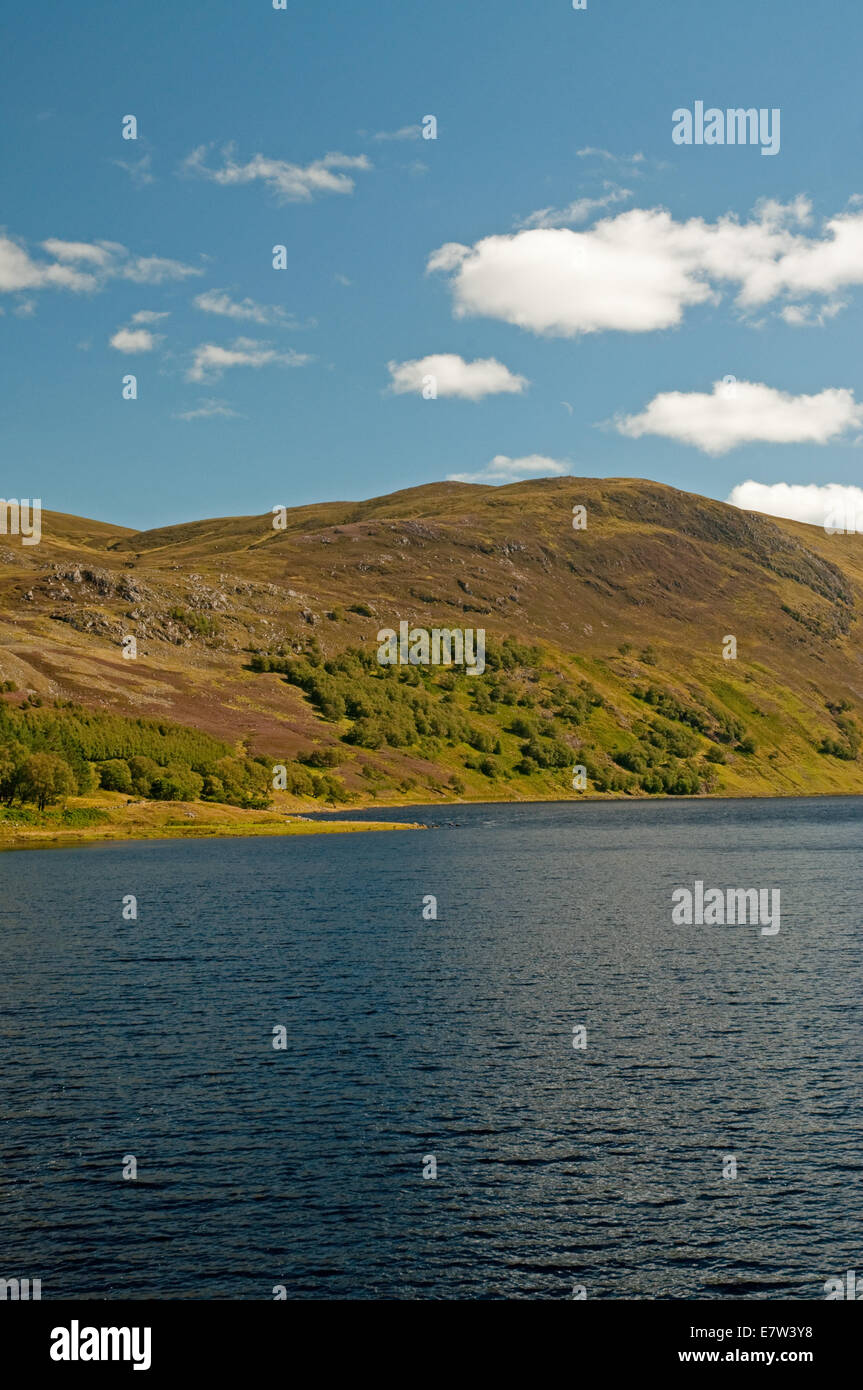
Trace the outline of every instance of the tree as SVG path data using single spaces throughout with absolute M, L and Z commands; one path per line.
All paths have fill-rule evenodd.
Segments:
M 106 790 L 119 792 L 129 795 L 133 790 L 133 783 L 129 763 L 122 759 L 114 759 L 102 763 L 99 770 L 101 787 Z
M 317 768 L 331 768 L 337 766 L 341 760 L 338 750 L 331 748 L 317 748 L 298 756 L 298 761 L 310 767 Z
M 27 755 L 24 745 L 16 741 L 12 741 L 0 749 L 0 802 L 10 805 L 18 791 L 18 785 L 21 767 Z
M 147 798 L 150 794 L 153 780 L 160 774 L 161 770 L 157 762 L 152 758 L 145 756 L 133 756 L 128 761 L 128 765 L 131 776 L 133 791 L 140 796 Z
M 345 742 L 369 749 L 378 749 L 386 742 L 384 733 L 375 719 L 359 718 L 344 737 Z
M 45 807 L 76 790 L 76 781 L 72 770 L 63 758 L 51 753 L 39 753 L 28 756 L 21 766 L 18 783 L 18 790 L 22 800 L 34 801 L 41 812 Z
M 203 791 L 204 779 L 187 766 L 182 764 L 173 764 L 164 770 L 160 770 L 160 775 L 153 780 L 150 794 L 154 799 L 172 801 L 190 801 L 197 800 Z

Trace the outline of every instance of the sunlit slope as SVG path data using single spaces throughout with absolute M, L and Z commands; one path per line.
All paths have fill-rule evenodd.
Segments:
M 286 757 L 317 743 L 337 750 L 346 785 L 364 791 L 362 767 L 369 761 L 412 783 L 414 795 L 436 794 L 456 775 L 472 795 L 570 794 L 563 773 L 511 774 L 518 755 L 502 711 L 474 712 L 503 742 L 499 775 L 479 773 L 463 750 L 382 746 L 365 752 L 350 744 L 351 720 L 327 721 L 306 694 L 279 674 L 250 671 L 251 652 L 320 652 L 324 660 L 348 648 L 375 650 L 377 629 L 396 625 L 470 627 L 543 649 L 542 667 L 516 675 L 527 695 L 588 679 L 603 698 L 585 729 L 568 731 L 573 753 L 583 744 L 611 757 L 643 739 L 644 688 L 651 683 L 686 707 L 706 702 L 742 722 L 756 751 L 729 750 L 727 762 L 716 766 L 717 791 L 740 792 L 862 790 L 861 759 L 818 751 L 826 738 L 847 750 L 837 719 L 863 719 L 859 620 L 863 598 L 863 536 L 827 536 L 822 529 L 757 515 L 644 480 L 559 478 L 494 487 L 439 482 L 363 502 L 327 503 L 288 510 L 275 529 L 273 514 L 199 521 L 142 532 L 46 513 L 42 545 L 24 548 L 18 537 L 0 536 L 0 676 L 44 699 L 71 698 L 98 708 L 169 717 Z M 136 661 L 122 658 L 122 639 L 131 633 L 139 644 Z M 573 528 L 573 507 L 585 508 L 585 527 Z M 470 692 L 457 689 L 452 698 L 472 710 Z M 737 659 L 725 660 L 731 637 Z

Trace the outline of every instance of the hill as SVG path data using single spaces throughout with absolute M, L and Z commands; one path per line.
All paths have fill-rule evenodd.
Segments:
M 74 720 L 79 758 L 98 766 L 133 746 L 108 715 L 165 725 L 165 736 L 149 733 L 146 755 L 160 761 L 152 737 L 169 737 L 168 722 L 208 736 L 209 760 L 197 759 L 204 782 L 226 757 L 245 766 L 260 796 L 260 775 L 248 765 L 285 764 L 284 806 L 347 800 L 540 799 L 578 794 L 573 790 L 573 766 L 585 766 L 589 793 L 818 794 L 863 791 L 863 760 L 858 756 L 863 670 L 858 635 L 863 600 L 863 536 L 828 536 L 820 529 L 744 511 L 641 479 L 555 478 L 493 487 L 441 482 L 362 502 L 342 502 L 288 509 L 276 529 L 272 515 L 211 519 L 143 532 L 44 512 L 39 546 L 24 547 L 16 536 L 0 536 L 0 697 L 7 707 L 6 738 L 32 750 L 58 747 L 59 723 Z M 407 620 L 411 627 L 482 628 L 488 634 L 488 669 L 471 678 L 454 667 L 380 667 L 376 632 Z M 70 704 L 105 720 L 97 737 Z M 573 507 L 585 507 L 584 529 L 574 529 Z M 137 657 L 123 655 L 125 637 L 137 640 Z

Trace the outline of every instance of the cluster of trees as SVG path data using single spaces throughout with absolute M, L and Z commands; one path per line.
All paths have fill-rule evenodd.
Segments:
M 257 654 L 251 659 L 252 670 L 281 672 L 289 682 L 302 690 L 324 719 L 332 722 L 353 721 L 343 736 L 345 742 L 365 749 L 421 747 L 429 755 L 443 745 L 469 741 L 477 735 L 457 707 L 426 687 L 431 681 L 429 668 L 410 666 L 380 666 L 374 651 L 351 648 L 326 661 L 314 644 L 305 656 L 295 658 Z
M 32 751 L 54 751 L 64 757 L 78 775 L 86 763 L 99 763 L 115 758 L 150 757 L 161 766 L 180 762 L 198 770 L 233 752 L 227 744 L 201 731 L 167 721 L 128 717 L 93 711 L 71 702 L 57 702 L 48 708 L 14 708 L 0 701 L 0 745 L 16 739 Z
M 309 770 L 307 766 L 296 762 L 283 764 L 286 770 L 284 785 L 279 784 L 281 789 L 299 797 L 308 797 L 334 804 L 346 803 L 352 799 L 344 784 L 339 778 L 326 773 L 320 774 Z
M 644 791 L 653 794 L 692 794 L 715 784 L 715 766 L 693 762 L 700 748 L 699 733 L 716 730 L 728 741 L 744 736 L 744 727 L 725 715 L 687 706 L 654 685 L 637 694 L 661 716 L 637 727 L 637 744 L 609 755 L 587 743 L 583 754 L 567 740 L 568 728 L 587 726 L 593 711 L 605 705 L 602 695 L 585 679 L 575 685 L 560 677 L 546 685 L 542 650 L 509 640 L 486 643 L 486 672 L 469 678 L 460 668 L 379 666 L 375 651 L 352 648 L 326 660 L 314 639 L 304 655 L 257 653 L 252 660 L 252 669 L 279 672 L 305 693 L 317 711 L 328 721 L 351 721 L 340 737 L 347 743 L 367 749 L 406 748 L 431 758 L 445 746 L 467 745 L 465 766 L 490 778 L 562 771 L 584 762 L 592 788 L 602 791 Z M 464 707 L 467 702 L 478 715 L 496 717 L 498 729 L 477 728 Z
M 236 756 L 228 745 L 201 732 L 175 724 L 96 713 L 69 702 L 58 702 L 51 708 L 12 708 L 0 702 L 0 803 L 10 805 L 15 801 L 32 802 L 41 810 L 70 795 L 88 793 L 96 787 L 157 800 L 191 800 L 201 798 L 246 807 L 266 807 L 270 802 L 270 771 L 268 759 Z
M 0 701 L 0 805 L 33 802 L 41 811 L 70 795 L 84 795 L 98 788 L 140 798 L 164 801 L 207 800 L 248 809 L 263 809 L 272 804 L 274 759 L 237 754 L 229 745 L 200 731 L 164 721 L 133 719 L 90 711 L 71 702 L 57 702 L 50 708 L 23 705 L 16 709 Z M 349 800 L 349 794 L 332 769 L 340 763 L 338 753 L 330 749 L 312 749 L 295 762 L 286 763 L 286 791 L 332 804 Z
M 15 800 L 35 803 L 40 811 L 64 797 L 76 793 L 79 789 L 78 782 L 70 765 L 59 754 L 44 752 L 31 754 L 20 744 L 10 743 L 0 747 L 0 804 L 9 805 Z
M 574 751 L 571 746 L 563 741 L 553 718 L 543 718 L 539 721 L 526 716 L 517 716 L 509 726 L 509 732 L 524 740 L 520 746 L 521 758 L 515 765 L 515 771 L 522 775 L 528 775 L 540 769 L 551 769 L 569 767 L 576 761 Z
M 515 672 L 521 670 L 542 668 L 544 660 L 544 653 L 540 647 L 523 644 L 510 637 L 505 637 L 501 643 L 489 637 L 486 641 L 486 653 L 485 662 L 487 671 L 495 672 L 500 671 Z
M 619 766 L 597 763 L 587 756 L 583 760 L 589 780 L 593 788 L 599 791 L 629 791 L 640 790 L 651 795 L 694 795 L 700 791 L 710 789 L 715 782 L 715 773 L 713 769 L 700 769 L 690 761 L 672 760 L 666 764 L 652 767 L 643 771 L 629 774 L 620 770 L 622 755 L 618 754 L 613 761 Z
M 342 725 L 342 741 L 367 749 L 407 749 L 432 759 L 445 747 L 468 746 L 463 765 L 490 778 L 560 771 L 584 763 L 593 789 L 683 795 L 713 790 L 730 748 L 743 756 L 756 753 L 756 743 L 744 722 L 722 705 L 699 698 L 691 700 L 651 682 L 631 692 L 646 706 L 645 718 L 627 731 L 625 748 L 608 749 L 606 733 L 591 737 L 591 718 L 606 702 L 588 680 L 574 681 L 556 670 L 541 649 L 508 639 L 486 641 L 486 669 L 482 676 L 468 676 L 460 667 L 379 666 L 374 649 L 350 649 L 326 660 L 314 638 L 303 655 L 257 653 L 252 660 L 253 670 L 276 670 L 303 691 L 323 718 Z M 857 757 L 863 736 L 845 706 L 830 708 L 837 725 L 837 737 L 823 739 L 821 752 L 848 759 Z M 471 711 L 487 722 L 478 728 Z M 610 715 L 616 724 L 624 723 L 612 708 Z
M 704 765 L 695 762 L 701 747 L 699 733 L 717 740 L 721 729 L 724 742 L 731 742 L 733 737 L 744 740 L 736 745 L 743 752 L 754 752 L 755 745 L 738 722 L 717 712 L 706 713 L 695 706 L 684 705 L 673 696 L 653 686 L 638 695 L 663 716 L 636 724 L 631 731 L 635 743 L 611 753 L 612 766 L 594 769 L 599 781 L 592 779 L 599 790 L 639 790 L 652 795 L 690 795 L 713 789 L 717 781 L 716 764 L 726 762 L 725 754 L 716 741 L 707 752 Z
M 10 805 L 15 801 L 35 803 L 40 811 L 69 795 L 86 794 L 96 787 L 152 800 L 174 801 L 209 800 L 249 808 L 264 808 L 270 804 L 270 774 L 267 762 L 227 756 L 217 761 L 209 771 L 199 772 L 181 761 L 162 765 L 146 755 L 112 759 L 86 766 L 86 771 L 76 770 L 63 755 L 55 751 L 30 752 L 18 741 L 0 745 L 0 803 Z
M 694 704 L 685 704 L 672 694 L 654 684 L 642 689 L 636 689 L 632 692 L 636 698 L 642 700 L 666 719 L 688 725 L 715 742 L 741 745 L 746 741 L 752 742 L 744 724 L 726 711 Z M 754 752 L 754 742 L 751 748 L 741 748 L 742 751 Z
M 374 650 L 351 648 L 326 660 L 314 640 L 303 657 L 257 652 L 250 662 L 253 670 L 278 672 L 304 692 L 322 717 L 333 722 L 351 721 L 341 736 L 346 743 L 372 751 L 384 747 L 415 750 L 420 756 L 433 757 L 445 746 L 466 745 L 480 756 L 466 755 L 464 765 L 489 777 L 564 768 L 574 763 L 574 754 L 553 717 L 514 720 L 508 730 L 521 740 L 520 759 L 512 766 L 494 761 L 505 753 L 499 734 L 476 726 L 454 697 L 457 690 L 469 698 L 477 715 L 503 714 L 505 707 L 521 706 L 533 709 L 537 702 L 527 689 L 543 659 L 540 647 L 528 647 L 508 638 L 502 642 L 486 641 L 486 670 L 481 676 L 469 676 L 458 667 L 380 666 Z M 571 723 L 586 721 L 591 709 L 602 703 L 601 697 L 585 681 L 576 692 L 562 683 L 551 698 L 556 713 Z
M 128 759 L 118 758 L 110 759 L 98 765 L 100 784 L 103 789 L 155 800 L 178 801 L 207 800 L 249 808 L 263 808 L 270 804 L 270 772 L 268 760 L 226 756 L 198 769 L 181 762 L 175 762 L 162 766 L 150 757 L 139 755 Z
M 843 713 L 836 713 L 835 717 L 837 726 L 842 737 L 838 739 L 826 737 L 820 743 L 819 750 L 822 754 L 829 755 L 848 761 L 852 761 L 856 759 L 860 750 L 861 736 L 859 727 L 853 718 Z M 849 708 L 845 702 L 839 709 Z
M 590 754 L 582 758 L 591 784 L 599 791 L 641 791 L 651 795 L 692 795 L 713 789 L 717 781 L 716 763 L 725 761 L 725 754 L 715 745 L 706 755 L 707 761 L 703 765 L 695 762 L 701 746 L 698 735 L 691 728 L 691 719 L 680 725 L 654 719 L 636 724 L 631 731 L 632 742 L 625 748 L 611 751 L 608 762 L 600 762 Z

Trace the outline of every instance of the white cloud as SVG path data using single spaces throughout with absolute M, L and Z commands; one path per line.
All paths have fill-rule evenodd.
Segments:
M 427 270 L 449 273 L 456 317 L 481 315 L 509 322 L 541 335 L 570 336 L 599 331 L 645 332 L 677 326 L 689 306 L 719 301 L 724 287 L 736 288 L 736 306 L 744 313 L 782 299 L 784 308 L 804 306 L 814 296 L 827 298 L 833 307 L 840 289 L 863 283 L 863 210 L 848 210 L 827 220 L 821 232 L 809 234 L 805 229 L 812 219 L 810 203 L 801 196 L 785 206 L 769 199 L 760 203 L 747 222 L 729 214 L 712 223 L 697 217 L 678 223 L 665 208 L 631 209 L 578 232 L 561 227 L 543 227 L 483 238 L 472 247 L 449 242 L 431 255 Z
M 145 154 L 137 161 L 126 161 L 114 158 L 111 162 L 128 173 L 136 186 L 141 187 L 152 184 L 155 180 L 151 170 L 151 154 Z
M 179 280 L 203 274 L 201 269 L 188 266 L 174 260 L 153 256 L 148 257 L 137 257 L 119 267 L 114 273 L 133 282 L 158 285 L 166 281 Z
M 575 232 L 565 229 L 538 229 L 485 238 L 471 248 L 448 244 L 432 255 L 427 268 L 451 272 L 456 317 L 481 315 L 505 321 L 539 334 L 566 336 L 612 329 L 634 333 L 669 327 L 681 321 L 683 307 L 711 298 L 711 288 L 688 271 L 667 247 L 669 214 L 634 211 L 600 223 L 589 231 Z
M 203 311 L 237 320 L 246 320 L 265 325 L 270 324 L 288 324 L 296 326 L 281 306 L 264 306 L 247 297 L 240 301 L 234 301 L 226 291 L 214 289 L 198 295 L 193 302 L 196 307 Z
M 94 244 L 78 242 L 70 242 L 54 238 L 49 238 L 41 243 L 43 249 L 58 260 L 65 262 L 70 261 L 74 262 L 81 261 L 101 267 L 110 263 L 112 256 L 117 249 L 123 250 L 117 244 L 107 243 Z
M 185 375 L 188 381 L 204 382 L 218 379 L 226 369 L 238 366 L 257 368 L 272 364 L 293 367 L 302 366 L 313 360 L 310 356 L 293 352 L 280 352 L 267 343 L 245 338 L 238 338 L 227 348 L 213 344 L 201 344 L 194 351 L 192 364 Z
M 840 312 L 847 307 L 847 301 L 830 301 L 817 310 L 811 305 L 788 304 L 780 312 L 780 316 L 787 324 L 797 327 L 815 326 L 819 327 L 823 326 Z
M 373 167 L 366 156 L 349 156 L 338 153 L 329 153 L 322 158 L 302 166 L 256 154 L 244 164 L 235 162 L 233 145 L 222 149 L 222 168 L 209 168 L 204 162 L 210 147 L 203 145 L 194 150 L 181 166 L 185 172 L 203 177 L 223 186 L 243 184 L 260 180 L 276 194 L 280 201 L 311 201 L 316 195 L 330 193 L 346 194 L 354 192 L 355 180 L 343 170 L 365 171 Z
M 144 324 L 155 323 L 171 315 L 169 311 L 157 311 L 143 310 L 132 314 L 131 323 L 136 324 Z
M 438 397 L 455 397 L 476 401 L 494 393 L 520 394 L 529 384 L 526 378 L 512 373 L 506 366 L 495 359 L 477 359 L 469 363 L 456 354 L 439 354 L 401 363 L 389 362 L 388 367 L 391 377 L 390 391 L 396 394 L 422 393 L 425 377 L 434 377 Z
M 231 408 L 223 401 L 211 398 L 202 400 L 199 406 L 186 412 L 179 413 L 176 417 L 187 421 L 198 419 L 219 417 L 220 418 L 241 418 L 240 414 Z
M 98 281 L 92 273 L 80 271 L 75 267 L 56 260 L 49 262 L 33 260 L 24 246 L 6 235 L 0 235 L 0 292 L 17 292 L 23 290 L 51 288 L 82 292 L 92 291 L 98 287 Z
M 393 131 L 385 131 L 377 132 L 372 138 L 377 142 L 415 140 L 420 139 L 422 134 L 422 124 L 410 124 Z
M 616 419 L 615 424 L 620 433 L 636 439 L 648 433 L 692 445 L 711 455 L 722 454 L 739 445 L 752 442 L 824 444 L 863 423 L 863 405 L 857 403 L 851 389 L 831 388 L 814 395 L 795 396 L 758 383 L 738 382 L 728 385 L 720 381 L 713 384 L 712 393 L 667 392 L 656 395 L 641 414 Z
M 587 221 L 594 213 L 616 203 L 627 200 L 633 196 L 630 190 L 606 184 L 606 192 L 598 197 L 583 197 L 560 209 L 549 207 L 532 213 L 518 225 L 522 228 L 543 228 L 567 226 Z
M 458 268 L 470 254 L 471 248 L 461 243 L 450 242 L 443 245 L 430 255 L 427 265 L 427 272 L 438 271 L 449 271 Z
M 152 334 L 149 330 L 142 328 L 130 328 L 126 327 L 118 330 L 110 339 L 110 346 L 123 353 L 134 354 L 153 351 L 160 340 L 159 336 Z
M 863 488 L 833 483 L 800 485 L 783 483 L 764 484 L 748 480 L 733 488 L 727 501 L 736 507 L 811 524 L 853 531 L 863 531 Z
M 54 259 L 49 261 L 35 260 L 23 243 L 6 235 L 0 235 L 0 293 L 49 288 L 70 290 L 76 292 L 91 292 L 102 288 L 110 279 L 123 278 L 137 283 L 160 284 L 169 280 L 180 280 L 203 273 L 200 269 L 186 265 L 178 261 L 155 256 L 143 257 L 131 255 L 123 245 L 107 241 L 90 243 L 51 238 L 42 241 L 41 249 Z
M 540 476 L 559 476 L 567 473 L 567 465 L 546 456 L 534 454 L 517 458 L 500 455 L 495 456 L 481 472 L 453 474 L 447 475 L 447 481 L 490 484 L 508 483 Z

